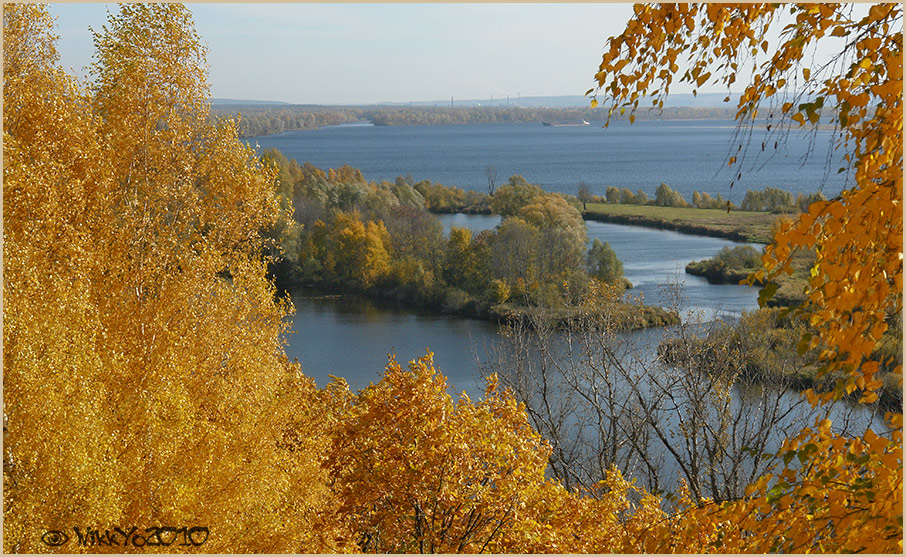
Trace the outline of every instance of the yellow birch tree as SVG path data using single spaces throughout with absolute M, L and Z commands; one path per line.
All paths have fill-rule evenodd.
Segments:
M 818 252 L 807 289 L 808 301 L 800 309 L 818 334 L 803 338 L 802 349 L 820 347 L 821 372 L 839 371 L 843 376 L 832 393 L 806 393 L 814 405 L 858 391 L 863 402 L 875 401 L 882 382 L 877 377 L 882 363 L 872 356 L 891 317 L 902 312 L 902 8 L 901 4 L 872 4 L 864 15 L 855 15 L 853 4 L 791 4 L 745 4 L 638 5 L 623 34 L 609 39 L 597 76 L 597 94 L 608 98 L 610 112 L 630 110 L 630 121 L 647 94 L 659 108 L 675 77 L 697 88 L 713 81 L 731 87 L 748 69 L 752 76 L 738 103 L 737 119 L 745 126 L 768 113 L 768 124 L 785 130 L 828 122 L 836 125 L 838 145 L 855 175 L 855 185 L 830 201 L 814 203 L 795 222 L 783 223 L 763 261 L 768 275 L 789 272 L 794 249 L 813 246 Z M 718 505 L 687 499 L 688 509 L 653 527 L 633 549 L 653 551 L 831 551 L 902 552 L 902 414 L 901 410 L 886 415 L 890 431 L 882 437 L 870 430 L 862 439 L 847 439 L 830 433 L 830 420 L 821 420 L 780 449 L 787 468 L 750 486 L 746 500 Z M 840 53 L 821 66 L 812 67 L 815 44 L 841 39 Z M 769 31 L 781 26 L 777 45 L 768 43 Z M 902 384 L 902 368 L 892 371 Z M 679 74 L 684 58 L 688 69 Z M 735 155 L 727 163 L 739 164 Z
M 328 438 L 312 434 L 295 447 L 281 441 L 289 430 L 313 430 L 302 418 L 321 419 L 314 386 L 283 355 L 281 335 L 285 312 L 265 274 L 260 229 L 276 221 L 278 208 L 273 175 L 261 167 L 253 151 L 239 142 L 234 122 L 209 124 L 203 52 L 186 7 L 171 4 L 123 5 L 96 39 L 97 51 L 91 91 L 84 91 L 57 66 L 51 18 L 42 7 L 7 3 L 4 9 L 4 523 L 4 552 L 35 552 L 53 549 L 42 535 L 49 529 L 72 537 L 62 551 L 168 551 L 167 546 L 105 545 L 76 543 L 73 527 L 105 530 L 158 527 L 208 528 L 204 551 L 337 551 L 343 543 L 320 464 Z

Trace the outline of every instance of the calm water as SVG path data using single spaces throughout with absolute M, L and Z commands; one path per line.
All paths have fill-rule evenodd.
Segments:
M 603 129 L 598 121 L 587 127 L 545 127 L 538 123 L 414 126 L 333 126 L 317 130 L 288 132 L 254 139 L 261 148 L 276 148 L 301 163 L 310 162 L 321 168 L 335 168 L 347 164 L 360 169 L 368 180 L 392 180 L 402 175 L 480 191 L 487 191 L 486 166 L 497 169 L 497 186 L 516 173 L 550 191 L 575 194 L 580 180 L 588 183 L 594 193 L 603 195 L 607 185 L 645 190 L 651 197 L 659 184 L 664 181 L 691 201 L 692 190 L 723 195 L 738 204 L 748 190 L 770 186 L 803 193 L 822 191 L 829 197 L 839 192 L 846 183 L 845 174 L 837 174 L 839 159 L 827 161 L 832 132 L 793 133 L 773 151 L 776 133 L 754 130 L 743 158 L 736 150 L 735 123 L 728 120 L 673 121 L 617 122 Z M 730 169 L 725 162 L 730 155 L 737 155 L 744 163 Z M 744 175 L 729 189 L 740 170 Z M 761 153 L 761 142 L 766 142 L 766 153 Z
M 287 350 L 289 357 L 298 359 L 304 371 L 322 386 L 334 375 L 345 377 L 353 387 L 361 388 L 378 379 L 389 354 L 394 352 L 402 363 L 423 355 L 428 348 L 434 352 L 437 366 L 448 378 L 457 391 L 466 390 L 471 396 L 480 394 L 481 380 L 477 361 L 486 358 L 486 348 L 498 340 L 496 326 L 488 322 L 406 311 L 387 305 L 299 290 L 292 295 L 296 311 L 293 321 L 294 332 L 289 335 Z M 611 224 L 588 222 L 589 237 L 608 241 L 624 264 L 624 274 L 635 286 L 631 295 L 643 295 L 646 303 L 670 305 L 672 298 L 663 292 L 663 285 L 679 283 L 683 301 L 682 309 L 687 319 L 699 317 L 709 320 L 717 316 L 738 316 L 741 311 L 757 307 L 757 289 L 734 285 L 711 286 L 704 279 L 684 274 L 684 266 L 690 261 L 712 256 L 724 246 L 739 245 L 727 240 L 686 235 L 674 232 Z M 477 215 L 441 215 L 446 230 L 453 223 L 478 231 L 496 226 L 500 218 Z M 636 334 L 644 344 L 657 345 L 663 330 L 651 330 Z
M 288 336 L 287 355 L 300 361 L 303 371 L 323 387 L 332 375 L 344 377 L 355 391 L 380 380 L 388 354 L 395 354 L 401 364 L 422 356 L 429 350 L 434 351 L 436 367 L 447 377 L 451 396 L 464 391 L 474 400 L 481 398 L 483 392 L 482 365 L 494 357 L 494 347 L 501 342 L 497 326 L 489 322 L 401 310 L 388 305 L 339 296 L 326 296 L 312 291 L 298 290 L 291 294 L 296 311 L 292 319 L 293 332 Z M 589 237 L 609 241 L 624 264 L 625 275 L 636 285 L 634 293 L 643 293 L 647 303 L 667 303 L 667 297 L 661 291 L 661 284 L 679 281 L 685 319 L 709 319 L 731 315 L 757 307 L 757 289 L 734 285 L 716 286 L 682 272 L 687 261 L 710 256 L 724 246 L 734 244 L 725 240 L 619 225 L 589 222 Z M 850 429 L 857 434 L 870 424 L 877 431 L 884 429 L 880 414 L 866 408 L 839 403 L 830 413 L 836 427 Z M 667 332 L 663 327 L 626 333 L 647 362 L 653 359 L 656 347 Z M 476 231 L 495 226 L 497 219 L 479 216 L 447 215 L 441 217 L 447 230 L 452 225 L 468 227 Z M 651 451 L 663 456 L 663 479 L 669 486 L 679 476 L 676 464 L 656 441 Z M 736 386 L 733 405 L 759 404 L 757 397 L 752 402 L 744 387 Z M 802 425 L 809 424 L 811 408 L 806 404 L 788 417 L 787 421 L 800 420 Z M 800 400 L 798 394 L 789 392 L 782 395 L 782 404 L 791 406 Z M 781 437 L 780 433 L 769 448 L 774 450 Z M 674 423 L 676 417 L 666 416 L 667 423 Z
M 329 169 L 346 164 L 359 168 L 369 180 L 391 180 L 403 175 L 481 191 L 487 190 L 485 167 L 496 167 L 498 186 L 514 173 L 549 190 L 575 194 L 579 181 L 586 181 L 598 195 L 609 185 L 645 190 L 652 197 L 658 184 L 665 182 L 691 200 L 692 190 L 721 194 L 739 204 L 747 190 L 772 186 L 798 193 L 821 191 L 831 197 L 847 185 L 845 175 L 834 172 L 841 165 L 825 156 L 831 133 L 822 131 L 813 137 L 791 135 L 784 150 L 769 159 L 748 154 L 741 169 L 745 175 L 729 190 L 738 168 L 731 172 L 724 161 L 735 152 L 733 121 L 697 121 L 693 122 L 641 122 L 631 127 L 621 122 L 605 130 L 598 126 L 554 128 L 533 124 L 389 127 L 342 126 L 257 138 L 261 148 L 277 147 L 288 157 Z M 305 373 L 323 387 L 332 375 L 344 377 L 355 391 L 379 380 L 389 353 L 404 363 L 433 350 L 437 367 L 448 379 L 451 394 L 465 391 L 474 399 L 482 397 L 482 362 L 487 362 L 500 339 L 496 325 L 488 322 L 400 310 L 389 305 L 301 290 L 291 293 L 296 308 L 286 354 L 299 360 Z M 596 238 L 609 242 L 624 264 L 624 274 L 634 285 L 631 295 L 642 295 L 646 304 L 672 306 L 671 290 L 680 294 L 679 308 L 686 321 L 734 317 L 757 306 L 757 289 L 735 285 L 709 285 L 706 280 L 683 273 L 687 262 L 712 257 L 724 246 L 739 245 L 727 240 L 686 235 L 676 232 L 593 222 L 587 222 L 590 242 Z M 477 231 L 497 226 L 497 216 L 443 215 L 441 219 L 446 232 L 454 225 Z M 856 429 L 879 419 L 864 408 L 843 407 L 833 409 L 835 422 L 854 420 Z M 667 331 L 661 328 L 627 333 L 649 357 Z M 759 131 L 748 144 L 756 153 L 765 139 Z M 737 390 L 736 404 L 750 404 L 744 391 Z M 788 405 L 799 399 L 796 393 L 782 396 Z M 677 473 L 668 458 L 667 470 Z M 804 160 L 803 155 L 811 150 L 814 156 Z
M 700 318 L 706 321 L 723 316 L 739 316 L 742 311 L 755 309 L 757 305 L 758 289 L 740 285 L 711 285 L 704 278 L 686 274 L 685 267 L 689 262 L 710 258 L 717 254 L 722 248 L 749 245 L 761 250 L 760 245 L 738 243 L 723 239 L 689 235 L 676 232 L 641 227 L 586 221 L 590 243 L 595 238 L 609 242 L 624 266 L 624 276 L 633 283 L 632 295 L 642 295 L 646 304 L 668 307 L 678 304 L 684 319 Z M 677 293 L 681 299 L 676 300 Z
M 711 285 L 704 278 L 686 274 L 684 269 L 689 262 L 712 257 L 724 247 L 749 245 L 761 251 L 762 245 L 738 243 L 727 240 L 635 226 L 586 221 L 589 247 L 595 238 L 608 242 L 624 265 L 624 274 L 635 286 L 630 292 L 634 296 L 642 295 L 647 304 L 669 307 L 678 302 L 686 313 L 686 318 L 700 317 L 707 321 L 721 315 L 738 316 L 742 311 L 757 308 L 757 289 L 732 285 Z M 496 227 L 502 219 L 497 215 L 476 215 L 454 214 L 439 216 L 446 233 L 453 226 L 469 228 L 475 233 Z M 676 301 L 677 292 L 683 298 Z M 679 291 L 670 285 L 680 286 Z

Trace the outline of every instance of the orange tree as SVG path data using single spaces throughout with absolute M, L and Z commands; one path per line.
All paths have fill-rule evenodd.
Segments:
M 58 541 L 63 551 L 172 551 L 173 532 L 149 544 L 146 527 L 209 528 L 202 551 L 242 552 L 378 550 L 493 551 L 591 551 L 614 547 L 660 515 L 655 498 L 640 494 L 615 471 L 599 489 L 608 497 L 580 497 L 544 476 L 549 448 L 530 427 L 524 409 L 510 396 L 490 387 L 485 401 L 451 400 L 429 357 L 403 368 L 391 361 L 383 380 L 355 396 L 338 384 L 319 391 L 282 353 L 285 311 L 265 273 L 263 230 L 280 217 L 272 169 L 264 168 L 249 148 L 238 142 L 234 122 L 209 122 L 203 52 L 186 7 L 174 4 L 125 4 L 96 38 L 97 56 L 87 91 L 59 69 L 50 15 L 39 5 L 4 4 L 3 179 L 4 552 L 51 552 Z M 340 255 L 357 261 L 337 261 L 378 279 L 386 269 L 386 230 L 349 216 L 341 224 L 352 230 Z M 97 530 L 99 537 L 80 543 L 74 528 Z
M 881 386 L 878 370 L 887 365 L 902 384 L 902 369 L 874 355 L 889 322 L 902 312 L 902 5 L 874 4 L 857 16 L 852 4 L 690 4 L 686 5 L 638 5 L 623 34 L 609 39 L 596 78 L 598 95 L 606 98 L 611 114 L 628 110 L 630 120 L 647 95 L 660 108 L 675 78 L 696 88 L 712 82 L 732 87 L 738 77 L 752 75 L 739 100 L 736 117 L 743 127 L 768 113 L 767 125 L 788 133 L 790 128 L 834 124 L 837 144 L 855 175 L 855 185 L 830 201 L 814 203 L 796 221 L 783 224 L 765 253 L 759 278 L 790 271 L 793 250 L 812 246 L 818 251 L 801 311 L 816 333 L 801 340 L 800 349 L 820 348 L 820 373 L 837 372 L 841 378 L 832 392 L 806 394 L 815 405 L 856 392 L 864 403 L 874 401 Z M 687 499 L 687 509 L 654 526 L 638 542 L 638 549 L 666 551 L 902 551 L 902 410 L 886 414 L 889 430 L 883 437 L 869 431 L 862 439 L 847 439 L 831 434 L 829 420 L 820 421 L 780 449 L 787 468 L 750 486 L 746 500 L 718 505 Z M 814 47 L 836 40 L 842 47 L 828 62 L 815 66 Z M 778 43 L 772 47 L 767 37 L 780 26 Z M 773 294 L 767 288 L 760 299 Z M 727 163 L 738 164 L 735 155 Z
M 531 428 L 524 406 L 498 387 L 495 376 L 489 377 L 484 400 L 473 402 L 464 393 L 455 403 L 447 392 L 446 378 L 435 370 L 431 353 L 403 368 L 391 357 L 381 381 L 353 395 L 344 381 L 338 379 L 324 390 L 332 443 L 326 463 L 343 525 L 354 533 L 359 550 L 370 552 L 565 553 L 610 551 L 636 538 L 647 525 L 664 517 L 656 498 L 637 489 L 612 468 L 590 497 L 565 489 L 561 483 L 544 477 L 551 447 Z
M 261 167 L 253 151 L 238 141 L 233 122 L 209 123 L 203 55 L 187 9 L 176 4 L 124 5 L 98 36 L 93 86 L 88 92 L 59 69 L 50 16 L 42 6 L 4 4 L 3 189 L 4 552 L 51 551 L 43 534 L 50 529 L 71 537 L 62 551 L 148 551 L 119 537 L 119 545 L 77 544 L 73 527 L 112 530 L 162 526 L 209 528 L 206 551 L 337 551 L 343 536 L 321 522 L 333 513 L 319 459 L 328 441 L 312 426 L 319 417 L 313 385 L 282 355 L 283 307 L 265 273 L 259 229 L 273 223 L 278 214 L 272 174 Z M 288 431 L 306 431 L 304 444 L 276 443 Z

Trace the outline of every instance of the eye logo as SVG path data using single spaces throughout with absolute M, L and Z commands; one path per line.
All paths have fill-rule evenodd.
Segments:
M 55 531 L 51 530 L 44 533 L 41 539 L 46 545 L 54 547 L 62 546 L 69 540 L 69 536 L 65 533 L 61 531 Z

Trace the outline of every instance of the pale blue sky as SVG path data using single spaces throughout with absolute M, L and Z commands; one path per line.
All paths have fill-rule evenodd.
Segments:
M 580 95 L 591 87 L 606 37 L 620 32 L 632 13 L 629 4 L 201 4 L 189 4 L 199 33 L 209 48 L 210 80 L 214 97 L 287 101 L 293 103 L 346 104 L 421 101 L 517 96 Z M 62 66 L 82 76 L 92 57 L 93 48 L 89 26 L 99 31 L 106 19 L 106 9 L 117 12 L 116 4 L 50 4 L 50 12 L 56 16 Z
M 632 14 L 632 4 L 598 3 L 413 4 L 289 3 L 189 3 L 199 34 L 209 47 L 208 59 L 212 97 L 282 101 L 299 104 L 366 104 L 384 102 L 436 101 L 559 95 L 581 95 L 595 84 L 593 80 L 607 37 L 621 33 Z M 116 4 L 81 4 L 51 3 L 50 12 L 56 16 L 62 66 L 83 77 L 93 55 L 91 28 L 99 31 L 107 18 L 107 9 L 117 13 Z M 692 87 L 675 82 L 670 91 L 674 93 L 690 93 Z M 700 92 L 724 92 L 720 87 L 705 85 Z M 855 9 L 868 11 L 866 3 Z

